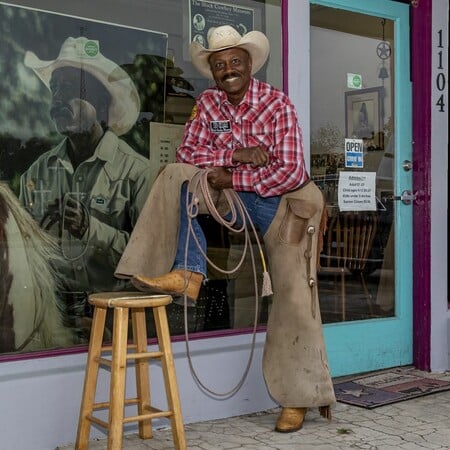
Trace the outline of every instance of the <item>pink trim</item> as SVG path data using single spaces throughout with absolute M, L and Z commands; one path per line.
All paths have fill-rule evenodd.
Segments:
M 282 85 L 283 91 L 288 95 L 289 91 L 288 86 L 288 67 L 289 69 L 288 61 L 289 63 L 288 56 L 288 4 L 288 0 L 281 0 L 281 21 L 282 43 Z
M 431 171 L 431 65 L 432 58 L 431 51 L 431 6 L 432 0 L 420 0 L 418 7 L 411 7 L 411 73 L 413 85 L 413 159 L 414 163 L 413 188 L 418 196 L 413 209 L 413 363 L 420 370 L 430 370 L 430 346 L 431 324 L 430 314 L 431 306 L 430 271 L 430 262 L 431 258 L 430 249 L 431 223 L 430 203 L 431 183 L 430 177 Z
M 60 356 L 65 355 L 72 355 L 82 353 L 87 353 L 88 349 L 88 344 L 61 349 L 55 349 L 24 353 L 6 354 L 0 355 L 0 363 L 5 362 L 11 362 L 34 359 Z M 236 329 L 227 329 L 214 331 L 196 332 L 189 336 L 189 341 L 192 341 L 209 338 L 216 338 L 241 335 L 249 335 L 253 333 L 253 327 Z M 185 341 L 185 334 L 171 336 L 171 342 L 181 342 Z M 256 327 L 256 333 L 265 333 L 267 328 L 264 324 Z M 156 338 L 152 338 L 148 340 L 148 344 L 151 345 L 156 344 Z
M 82 353 L 87 353 L 87 345 L 81 345 L 62 349 L 52 349 L 32 352 L 22 353 L 18 353 L 4 354 L 0 355 L 0 364 L 6 362 L 13 362 L 34 359 L 55 357 L 64 355 L 68 355 Z

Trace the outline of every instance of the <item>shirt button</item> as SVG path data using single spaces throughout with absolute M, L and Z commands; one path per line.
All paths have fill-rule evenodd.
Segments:
M 83 267 L 80 265 L 79 264 L 76 268 L 77 271 L 81 271 Z
M 77 177 L 77 181 L 82 182 L 84 179 L 84 177 L 80 175 Z

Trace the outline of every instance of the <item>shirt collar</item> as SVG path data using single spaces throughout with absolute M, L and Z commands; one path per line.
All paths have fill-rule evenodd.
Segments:
M 111 160 L 113 153 L 117 150 L 118 144 L 118 138 L 116 134 L 108 129 L 100 140 L 93 155 L 102 160 L 107 161 Z
M 108 161 L 111 160 L 111 156 L 117 148 L 118 144 L 118 137 L 113 131 L 107 130 L 97 145 L 96 149 L 92 155 L 88 160 L 97 158 L 104 161 Z M 68 139 L 66 136 L 56 148 L 63 158 L 68 160 L 69 159 L 67 147 L 68 143 Z

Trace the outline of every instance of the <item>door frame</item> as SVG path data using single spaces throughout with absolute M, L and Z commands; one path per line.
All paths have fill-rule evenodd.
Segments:
M 344 327 L 351 328 L 357 333 L 362 333 L 366 336 L 377 336 L 379 320 L 385 320 L 387 335 L 394 337 L 396 327 L 401 325 L 403 336 L 407 336 L 404 344 L 398 346 L 392 353 L 392 357 L 383 362 L 382 349 L 380 353 L 374 352 L 372 359 L 365 367 L 369 370 L 375 370 L 384 367 L 411 364 L 413 360 L 412 347 L 412 318 L 413 298 L 411 278 L 413 269 L 409 261 L 407 275 L 401 274 L 402 290 L 409 300 L 407 304 L 401 304 L 396 313 L 400 320 L 395 317 L 387 319 L 381 319 L 357 322 L 350 322 L 324 325 L 324 331 L 333 377 L 349 373 L 354 373 L 364 364 L 358 364 L 364 359 L 357 354 L 370 353 L 364 347 L 357 344 L 352 354 L 353 363 L 348 361 L 348 351 L 343 344 L 336 343 L 334 330 Z M 305 149 L 309 149 L 309 132 L 310 128 L 309 115 L 305 110 L 304 105 L 310 105 L 309 88 L 309 74 L 308 65 L 294 63 L 304 56 L 309 50 L 309 1 L 304 0 L 299 2 L 289 1 L 290 10 L 287 14 L 287 2 L 283 2 L 283 30 L 288 28 L 296 30 L 296 34 L 290 33 L 284 33 L 285 40 L 284 57 L 284 71 L 285 91 L 289 85 L 289 93 L 300 113 L 300 120 L 305 131 L 304 135 Z M 319 0 L 315 2 L 326 6 L 347 9 L 365 14 L 380 15 L 380 6 L 381 0 L 374 6 L 372 2 L 365 1 L 337 0 Z M 411 129 L 411 118 L 400 117 L 400 108 L 406 93 L 406 97 L 410 99 L 411 87 L 410 83 L 404 83 L 408 86 L 397 86 L 395 94 L 397 122 L 408 119 L 407 134 L 402 137 L 403 141 L 397 144 L 398 148 L 408 148 L 411 158 L 411 144 L 412 140 Z M 408 187 L 412 189 L 412 175 L 400 172 L 397 167 L 396 173 L 398 174 L 395 186 L 396 193 Z M 399 74 L 399 67 L 410 66 L 410 54 L 400 47 L 397 50 L 396 73 Z M 386 6 L 381 6 L 382 11 L 387 5 L 393 12 L 391 17 L 386 13 L 387 18 L 405 17 L 405 9 L 398 9 L 391 0 L 385 0 Z M 406 20 L 401 20 L 396 28 L 396 41 L 400 32 L 403 39 L 409 39 L 409 30 L 405 28 Z M 412 262 L 412 231 L 409 237 L 408 250 L 400 256 Z M 378 348 L 374 338 L 370 337 L 369 342 L 372 349 Z M 297 23 L 289 22 L 289 17 L 296 17 Z M 298 17 L 304 18 L 302 23 L 298 24 Z M 412 211 L 405 215 L 412 219 Z M 411 110 L 411 104 L 407 104 L 407 110 Z M 306 27 L 307 33 L 300 31 Z M 307 151 L 306 158 L 308 163 L 309 155 Z M 397 160 L 397 165 L 402 163 Z

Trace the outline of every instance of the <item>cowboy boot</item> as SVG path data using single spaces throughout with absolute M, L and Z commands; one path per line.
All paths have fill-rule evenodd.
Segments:
M 162 293 L 178 296 L 186 295 L 186 296 L 189 301 L 189 306 L 194 306 L 196 304 L 203 279 L 203 275 L 201 273 L 193 272 L 182 269 L 177 269 L 158 277 L 148 277 L 141 275 L 135 275 L 131 280 L 132 284 L 138 289 L 143 292 Z
M 283 433 L 288 433 L 296 431 L 301 429 L 303 425 L 304 419 L 308 408 L 283 407 L 279 416 L 276 424 L 275 431 Z

